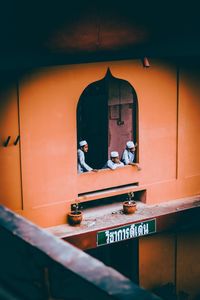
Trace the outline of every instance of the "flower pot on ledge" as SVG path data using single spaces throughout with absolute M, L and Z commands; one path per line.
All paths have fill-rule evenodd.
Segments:
M 131 214 L 135 213 L 136 209 L 137 209 L 136 206 L 136 202 L 132 200 L 131 201 L 127 201 L 123 202 L 123 212 L 126 214 Z
M 68 213 L 67 218 L 69 224 L 72 225 L 76 225 L 81 223 L 83 216 L 82 212 L 80 211 L 72 211 Z

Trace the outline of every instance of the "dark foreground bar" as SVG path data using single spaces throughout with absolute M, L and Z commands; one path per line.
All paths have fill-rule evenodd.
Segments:
M 160 298 L 139 287 L 122 275 L 113 269 L 108 267 L 70 244 L 61 240 L 4 207 L 0 205 L 0 300 L 14 299 L 37 300 L 62 300 L 66 299 L 75 300 L 104 300 L 108 299 L 155 300 Z

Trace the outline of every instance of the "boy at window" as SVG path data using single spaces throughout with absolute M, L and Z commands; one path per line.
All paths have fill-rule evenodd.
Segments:
M 134 163 L 135 157 L 136 144 L 133 143 L 133 141 L 128 141 L 126 144 L 126 148 L 123 153 L 122 156 L 122 162 L 126 165 L 138 166 L 137 167 L 137 169 L 140 170 L 141 170 L 141 169 L 137 163 Z
M 92 171 L 96 172 L 97 170 L 90 167 L 85 161 L 85 153 L 89 152 L 88 151 L 88 145 L 86 141 L 84 140 L 83 140 L 79 142 L 80 150 L 79 148 L 77 152 L 78 158 L 78 173 L 84 173 L 82 172 Z
M 115 170 L 117 168 L 123 167 L 124 165 L 124 163 L 119 160 L 119 155 L 117 151 L 112 151 L 110 155 L 110 160 L 108 160 L 105 167 L 103 168 L 109 168 L 113 170 Z

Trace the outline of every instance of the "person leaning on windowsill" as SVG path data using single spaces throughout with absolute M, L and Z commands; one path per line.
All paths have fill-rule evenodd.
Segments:
M 119 155 L 117 151 L 112 151 L 110 155 L 110 159 L 109 159 L 104 167 L 105 168 L 110 168 L 112 170 L 116 170 L 114 169 L 120 168 L 124 166 L 124 163 L 119 160 Z
M 98 170 L 91 168 L 85 161 L 85 153 L 89 152 L 88 151 L 88 145 L 86 141 L 84 140 L 83 140 L 79 142 L 80 150 L 79 148 L 77 152 L 78 160 L 78 173 L 81 173 L 90 171 L 97 172 Z
M 123 153 L 122 156 L 122 162 L 126 165 L 136 166 L 138 170 L 141 170 L 140 166 L 136 163 L 134 163 L 135 156 L 135 152 L 136 148 L 137 145 L 132 142 L 134 141 L 128 141 L 126 144 L 126 148 Z

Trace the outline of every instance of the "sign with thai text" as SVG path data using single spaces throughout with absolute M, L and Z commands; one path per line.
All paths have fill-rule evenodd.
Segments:
M 107 231 L 99 231 L 97 234 L 97 246 L 99 246 L 113 243 L 123 241 L 128 239 L 135 238 L 146 235 L 151 234 L 156 232 L 156 219 L 151 219 L 151 220 L 140 222 L 119 227 L 106 230 Z

